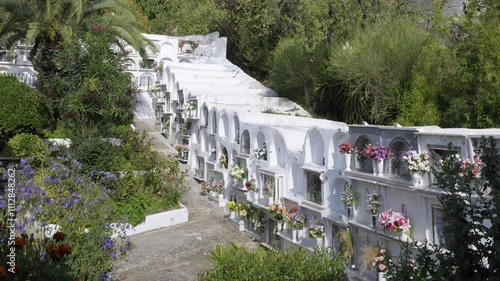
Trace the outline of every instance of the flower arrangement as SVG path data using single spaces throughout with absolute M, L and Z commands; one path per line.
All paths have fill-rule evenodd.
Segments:
M 411 227 L 409 219 L 405 217 L 402 213 L 391 210 L 393 209 L 389 209 L 379 214 L 379 221 L 384 230 L 388 230 L 395 233 L 397 232 L 401 232 L 405 233 L 409 231 Z
M 269 197 L 273 197 L 274 195 L 275 183 L 274 178 L 271 180 L 269 180 L 264 183 L 264 194 Z
M 478 156 L 474 156 L 474 162 L 469 158 L 463 159 L 460 163 L 458 177 L 461 178 L 465 177 L 474 178 L 479 178 L 481 177 L 480 166 L 482 164 L 482 160 Z
M 236 205 L 235 201 L 229 201 L 226 205 L 226 209 L 230 212 L 235 211 L 236 207 Z
M 372 268 L 377 272 L 387 272 L 389 269 L 393 264 L 392 259 L 390 254 L 387 250 L 383 249 L 381 249 L 377 255 L 377 256 L 373 258 L 373 260 L 371 264 Z
M 244 179 L 245 171 L 243 168 L 239 167 L 237 164 L 232 166 L 229 173 L 235 180 L 239 182 L 243 180 Z
M 282 205 L 278 203 L 273 203 L 275 204 L 271 204 L 268 206 L 268 210 L 271 214 L 276 220 L 281 221 L 286 217 L 286 210 Z
M 372 146 L 369 142 L 368 144 L 365 144 L 365 146 L 360 145 L 356 147 L 356 153 L 357 159 L 361 162 L 365 162 L 368 158 L 369 160 L 372 150 Z
M 402 159 L 408 163 L 408 169 L 410 173 L 420 173 L 422 174 L 430 171 L 431 165 L 428 153 L 424 152 L 420 154 L 415 151 L 411 150 L 410 150 L 403 154 Z
M 304 228 L 305 224 L 305 218 L 304 214 L 300 213 L 296 208 L 291 208 L 293 209 L 290 209 L 287 215 L 287 219 L 290 224 L 293 228 L 300 229 Z
M 244 202 L 239 204 L 238 204 L 235 209 L 239 217 L 245 219 L 247 217 L 248 213 L 247 209 L 249 206 Z
M 380 199 L 380 195 L 378 195 L 374 190 L 372 193 L 367 195 L 368 197 L 366 201 L 368 203 L 366 208 L 370 213 L 373 216 L 377 215 L 379 213 L 381 204 Z
M 180 145 L 179 147 L 179 145 L 175 147 L 175 150 L 179 153 L 184 153 L 189 152 L 189 146 L 187 145 Z
M 341 154 L 351 154 L 353 149 L 351 143 L 349 141 L 345 141 L 339 145 L 339 149 Z
M 222 194 L 224 191 L 224 182 L 222 181 L 218 183 L 216 183 L 215 181 L 211 183 L 210 191 L 217 192 L 215 193 Z
M 254 149 L 253 153 L 255 158 L 257 158 L 259 160 L 267 160 L 267 152 L 265 147 L 261 148 L 258 148 Z
M 347 208 L 352 208 L 355 203 L 356 205 L 356 199 L 358 195 L 353 189 L 352 185 L 348 184 L 346 184 L 345 189 L 341 194 L 341 200 Z
M 188 103 L 187 110 L 189 111 L 193 111 L 197 109 L 198 105 L 198 101 L 196 100 L 190 100 Z
M 202 193 L 207 193 L 211 192 L 211 186 L 209 185 L 204 181 L 203 182 L 202 181 L 200 185 L 201 187 Z
M 225 154 L 221 154 L 221 156 L 219 158 L 219 162 L 222 166 L 227 167 L 227 158 Z
M 309 236 L 312 238 L 323 238 L 324 236 L 324 224 L 317 220 L 313 220 L 309 222 L 310 227 L 309 228 Z
M 384 160 L 388 157 L 388 150 L 386 146 L 380 145 L 378 146 L 371 146 L 370 153 L 368 156 L 369 158 L 374 160 L 378 162 L 380 162 Z
M 245 186 L 249 192 L 250 191 L 257 192 L 258 190 L 255 180 L 252 178 L 251 180 L 247 181 L 246 180 Z

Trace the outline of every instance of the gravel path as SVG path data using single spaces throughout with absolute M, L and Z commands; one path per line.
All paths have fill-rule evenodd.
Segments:
M 251 250 L 259 246 L 253 242 L 250 237 L 240 232 L 223 217 L 222 212 L 209 202 L 206 197 L 199 195 L 199 185 L 193 178 L 190 172 L 187 182 L 192 187 L 190 191 L 183 199 L 183 204 L 189 209 L 189 221 L 186 223 L 138 235 L 132 236 L 132 241 L 137 248 L 128 254 L 125 260 L 116 265 L 114 272 L 113 281 L 186 281 L 197 280 L 198 274 L 211 268 L 210 253 L 217 245 L 231 242 L 243 245 Z M 151 141 L 154 149 L 163 154 L 174 153 L 174 148 L 168 144 L 161 134 L 154 132 L 154 126 L 150 120 L 136 120 L 135 125 L 138 130 L 145 130 L 149 132 Z M 180 164 L 182 169 L 188 170 L 189 166 Z

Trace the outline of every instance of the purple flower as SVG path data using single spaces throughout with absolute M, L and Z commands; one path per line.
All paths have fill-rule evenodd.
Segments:
M 103 245 L 103 249 L 109 249 L 113 247 L 114 245 L 114 243 L 112 239 L 108 237 L 107 237 Z
M 69 216 L 68 219 L 69 221 L 73 221 L 73 217 L 71 216 Z

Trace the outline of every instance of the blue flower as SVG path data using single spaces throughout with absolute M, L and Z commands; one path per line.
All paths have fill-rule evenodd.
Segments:
M 71 216 L 69 216 L 68 219 L 69 221 L 73 221 L 73 217 Z

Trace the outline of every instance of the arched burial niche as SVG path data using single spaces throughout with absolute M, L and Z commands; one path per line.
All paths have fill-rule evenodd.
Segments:
M 218 124 L 217 117 L 217 113 L 216 109 L 212 109 L 211 114 L 211 133 L 213 134 L 217 134 L 218 130 L 217 125 Z
M 286 145 L 284 140 L 281 134 L 277 133 L 276 132 L 274 139 L 274 143 L 273 147 L 272 152 L 270 155 L 270 164 L 273 165 L 278 166 L 282 168 L 285 168 L 286 149 Z
M 367 156 L 365 152 L 367 147 L 372 145 L 372 142 L 365 136 L 360 136 L 356 141 L 354 147 L 354 159 L 355 169 L 366 172 L 372 172 L 373 170 L 373 161 Z
M 234 142 L 238 144 L 240 139 L 240 132 L 239 119 L 236 113 L 235 113 L 233 117 L 233 134 Z
M 216 162 L 216 144 L 215 137 L 214 135 L 210 135 L 208 139 L 208 146 L 210 155 L 209 156 L 209 160 L 213 162 Z
M 289 192 L 291 192 L 293 197 L 298 197 L 304 199 L 307 191 L 306 188 L 307 183 L 306 178 L 306 174 L 299 164 L 299 163 L 295 162 L 291 164 L 291 168 L 288 171 L 288 180 Z
M 306 140 L 305 148 L 306 150 L 306 157 L 305 161 L 311 163 L 321 166 L 325 165 L 325 155 L 324 150 L 325 148 L 323 138 L 320 132 L 316 129 L 309 130 Z
M 200 124 L 201 122 L 201 127 L 208 127 L 209 117 L 209 113 L 208 108 L 206 104 L 205 103 L 202 107 L 201 112 L 202 112 L 201 117 Z
M 221 168 L 227 169 L 228 167 L 228 154 L 227 149 L 223 146 L 221 146 L 221 155 L 219 157 L 218 161 L 220 165 Z
M 219 122 L 220 126 L 219 125 L 218 132 L 219 136 L 226 136 L 227 138 L 229 131 L 229 121 L 228 117 L 226 113 L 223 113 L 220 118 L 221 121 Z
M 385 165 L 386 169 L 386 173 L 394 175 L 398 175 L 409 179 L 410 175 L 408 169 L 408 165 L 402 158 L 406 152 L 410 151 L 410 147 L 403 139 L 394 139 L 389 146 L 388 160 L 388 165 Z
M 244 130 L 242 134 L 241 141 L 241 153 L 246 154 L 250 154 L 250 135 L 248 131 L 249 130 Z
M 258 159 L 259 160 L 267 160 L 267 153 L 266 140 L 264 135 L 260 130 L 257 134 L 256 143 L 254 151 L 254 157 Z
M 207 132 L 203 130 L 199 132 L 200 138 L 200 147 L 201 151 L 209 152 L 208 145 L 208 139 Z

